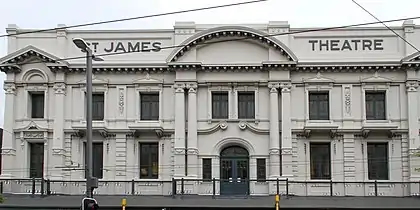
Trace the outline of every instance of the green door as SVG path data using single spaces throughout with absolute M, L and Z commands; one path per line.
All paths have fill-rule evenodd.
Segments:
M 220 185 L 220 195 L 249 195 L 249 155 L 246 149 L 236 146 L 232 146 L 227 148 L 226 148 L 221 152 L 220 159 L 220 176 L 221 180 Z

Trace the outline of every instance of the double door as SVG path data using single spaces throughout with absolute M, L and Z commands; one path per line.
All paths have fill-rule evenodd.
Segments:
M 248 182 L 249 176 L 249 158 L 222 158 L 220 162 L 220 173 L 221 177 L 220 188 L 220 195 L 249 195 L 249 180 Z

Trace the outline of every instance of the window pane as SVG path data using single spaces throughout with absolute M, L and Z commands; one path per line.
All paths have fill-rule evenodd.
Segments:
M 92 119 L 95 120 L 103 120 L 104 118 L 104 94 L 102 93 L 96 93 L 92 94 Z
M 141 114 L 140 119 L 143 120 L 158 120 L 159 118 L 159 94 L 157 93 L 141 93 L 140 96 L 140 103 Z
M 159 174 L 159 167 L 158 163 L 159 157 L 158 147 L 158 143 L 140 143 L 140 178 L 145 179 L 157 179 Z
M 215 119 L 227 119 L 228 117 L 228 94 L 227 92 L 224 92 L 220 93 L 212 93 L 212 118 Z
M 311 179 L 331 179 L 331 171 L 330 150 L 330 143 L 310 143 L 310 149 L 311 175 Z
M 257 180 L 260 181 L 265 181 L 266 179 L 266 159 L 257 159 Z
M 386 118 L 386 101 L 385 92 L 366 92 L 365 96 L 366 112 L 366 119 L 371 120 L 385 120 Z
M 208 180 L 212 179 L 212 161 L 211 163 L 212 159 L 210 158 L 203 158 L 202 163 L 203 167 L 202 169 L 203 179 Z
M 313 93 L 309 93 L 309 119 L 312 120 L 329 120 L 329 93 L 321 92 L 311 92 Z
M 44 116 L 44 93 L 31 93 L 31 114 L 31 118 L 43 118 Z
M 241 119 L 254 119 L 255 117 L 255 93 L 253 92 L 239 92 L 238 95 L 238 118 Z
M 93 177 L 95 177 L 99 179 L 102 179 L 103 177 L 103 143 L 101 142 L 95 142 L 92 144 L 92 148 L 93 168 Z M 85 166 L 87 163 L 87 152 L 88 154 L 87 146 L 86 142 L 82 143 L 84 144 L 85 158 Z

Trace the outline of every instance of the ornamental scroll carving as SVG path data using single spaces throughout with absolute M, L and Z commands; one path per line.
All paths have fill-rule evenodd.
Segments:
M 125 99 L 124 93 L 124 89 L 122 88 L 120 89 L 119 90 L 119 111 L 121 115 L 123 114 L 124 110 L 124 103 L 125 105 L 124 100 L 125 100 L 124 97 Z
M 417 81 L 407 81 L 406 83 L 406 87 L 408 92 L 416 92 L 418 90 L 419 84 Z
M 63 83 L 55 83 L 53 88 L 55 92 L 55 94 L 65 94 L 66 85 Z
M 345 105 L 345 111 L 347 115 L 350 115 L 351 113 L 351 91 L 350 87 L 345 87 L 344 91 Z
M 44 138 L 44 132 L 24 132 L 24 138 L 35 139 L 40 139 Z
M 6 94 L 15 94 L 16 88 L 15 84 L 11 83 L 5 83 L 4 85 L 4 89 Z

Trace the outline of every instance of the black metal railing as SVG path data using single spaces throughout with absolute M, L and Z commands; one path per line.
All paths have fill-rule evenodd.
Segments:
M 273 195 L 277 194 L 287 196 L 389 196 L 400 197 L 420 195 L 420 182 L 403 182 L 381 181 L 376 180 L 372 181 L 359 182 L 355 181 L 332 181 L 334 180 L 316 181 L 311 180 L 301 181 L 286 179 L 248 180 L 223 180 L 214 178 L 206 180 L 202 179 L 185 179 L 183 178 L 164 181 L 158 180 L 135 180 L 119 181 L 113 180 L 99 181 L 99 187 L 95 190 L 95 194 L 100 195 L 155 195 L 168 196 L 209 195 L 215 197 L 226 194 L 226 188 L 233 189 L 235 195 L 249 196 L 260 195 Z M 35 178 L 31 179 L 0 179 L 0 192 L 8 194 L 26 194 L 46 196 L 51 195 L 80 195 L 85 194 L 85 180 L 58 180 L 38 179 Z

